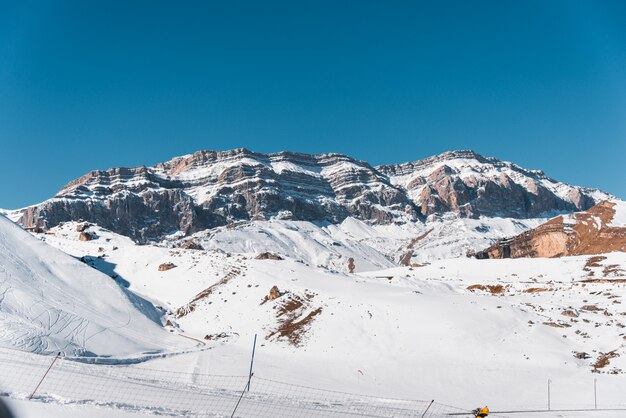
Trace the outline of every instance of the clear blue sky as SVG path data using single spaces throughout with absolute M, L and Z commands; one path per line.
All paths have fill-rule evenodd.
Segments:
M 0 208 L 14 208 L 39 202 L 55 194 L 62 185 L 92 169 L 152 164 L 201 149 L 227 149 L 243 147 L 258 151 L 342 152 L 376 164 L 414 160 L 451 149 L 468 149 L 543 170 L 552 177 L 575 184 L 598 187 L 626 199 L 626 2 L 596 0 L 450 1 L 253 1 L 16 1 L 0 3 Z

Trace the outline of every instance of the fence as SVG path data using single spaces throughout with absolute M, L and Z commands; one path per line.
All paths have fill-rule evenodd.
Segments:
M 246 390 L 249 376 L 225 376 L 184 373 L 149 369 L 135 366 L 117 365 L 94 365 L 60 359 L 51 367 L 53 357 L 10 350 L 0 349 L 0 391 L 3 395 L 24 399 L 71 404 L 87 404 L 169 416 L 210 417 L 354 417 L 358 416 L 375 417 L 421 417 L 472 416 L 468 411 L 431 401 L 381 398 L 326 390 L 291 384 L 253 376 L 250 389 Z

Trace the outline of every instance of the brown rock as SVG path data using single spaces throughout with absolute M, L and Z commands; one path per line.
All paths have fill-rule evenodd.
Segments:
M 303 297 L 293 294 L 289 294 L 277 301 L 275 308 L 277 327 L 267 335 L 266 339 L 270 339 L 274 338 L 280 340 L 285 341 L 297 347 L 302 345 L 309 330 L 316 317 L 321 314 L 323 308 L 314 306 L 311 302 L 309 296 Z
M 165 271 L 170 270 L 176 267 L 176 265 L 170 262 L 169 262 L 159 265 L 158 270 L 159 271 Z
M 404 254 L 400 260 L 400 264 L 404 266 L 410 266 L 412 257 L 413 256 L 413 252 L 414 251 L 410 250 Z
M 199 250 L 204 250 L 204 249 L 201 245 L 197 243 L 192 239 L 188 239 L 179 246 L 179 247 L 184 249 Z
M 537 293 L 549 291 L 553 290 L 554 289 L 544 288 L 537 288 L 533 287 L 535 288 L 529 288 L 524 290 L 525 293 Z
M 79 235 L 79 240 L 82 241 L 89 241 L 94 239 L 94 235 L 88 232 L 81 232 Z
M 573 213 L 567 221 L 563 216 L 555 217 L 536 228 L 511 238 L 499 241 L 490 247 L 476 254 L 476 258 L 509 258 L 532 257 L 556 257 L 576 255 L 589 255 L 607 253 L 615 251 L 626 252 L 626 227 L 608 226 L 615 215 L 615 203 L 608 201 L 603 201 L 584 212 Z M 589 259 L 583 270 L 593 275 L 592 267 L 601 267 L 600 263 L 606 257 L 598 256 Z M 612 273 L 611 269 L 607 267 L 605 276 Z M 595 222 L 598 218 L 602 222 Z
M 473 291 L 477 290 L 486 291 L 494 295 L 498 295 L 503 294 L 506 292 L 506 288 L 503 286 L 499 284 L 495 285 L 485 285 L 475 284 L 467 287 L 467 290 Z
M 280 297 L 282 295 L 277 287 L 278 286 L 273 286 L 270 290 L 268 298 L 270 299 L 268 300 L 274 300 Z
M 598 357 L 596 362 L 592 365 L 593 369 L 593 371 L 597 372 L 597 370 L 605 367 L 609 364 L 611 359 L 618 357 L 620 357 L 616 350 L 615 350 L 605 353 L 600 353 L 599 357 Z
M 564 310 L 561 314 L 568 317 L 578 317 L 578 314 L 572 310 L 571 310 L 567 309 L 569 310 Z
M 268 252 L 263 252 L 265 253 L 258 254 L 255 258 L 255 259 L 260 260 L 283 260 L 283 258 L 275 254 Z
M 78 232 L 82 232 L 86 231 L 86 229 L 90 226 L 89 223 L 81 223 L 76 226 L 76 231 Z
M 348 260 L 348 267 L 349 273 L 354 273 L 355 267 L 355 262 L 354 258 L 350 257 Z

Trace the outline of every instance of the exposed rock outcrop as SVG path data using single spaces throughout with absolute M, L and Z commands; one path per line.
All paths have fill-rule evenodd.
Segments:
M 456 151 L 409 163 L 373 167 L 367 163 L 341 154 L 324 154 L 312 155 L 288 152 L 262 154 L 243 149 L 228 151 L 201 151 L 150 167 L 120 168 L 91 172 L 69 183 L 54 197 L 42 203 L 14 212 L 12 217 L 25 227 L 48 229 L 67 221 L 86 221 L 130 237 L 138 242 L 157 240 L 177 232 L 187 236 L 199 231 L 240 221 L 282 219 L 337 223 L 350 216 L 373 223 L 410 222 L 428 216 L 453 212 L 465 217 L 496 216 L 527 218 L 553 212 L 584 210 L 610 195 L 596 190 L 567 185 L 548 178 L 540 171 L 526 170 L 514 164 L 484 157 L 470 151 Z
M 589 255 L 606 253 L 614 251 L 626 252 L 626 225 L 620 224 L 621 213 L 626 209 L 626 203 L 619 201 L 604 201 L 584 212 L 578 212 L 571 215 L 563 215 L 554 218 L 536 228 L 509 239 L 499 241 L 490 247 L 476 254 L 476 258 L 510 258 L 533 257 L 558 257 L 572 255 Z M 619 209 L 620 215 L 617 215 Z
M 188 239 L 180 244 L 179 247 L 185 249 L 200 250 L 204 250 L 204 249 L 201 245 L 197 243 L 192 239 Z
M 316 318 L 322 313 L 322 308 L 314 306 L 313 302 L 314 294 L 309 294 L 303 295 L 289 294 L 284 297 L 273 307 L 276 313 L 277 327 L 269 332 L 266 339 L 271 340 L 283 341 L 297 347 L 303 345 L 307 334 Z
M 352 257 L 351 256 L 348 260 L 348 264 L 347 265 L 349 273 L 354 273 L 356 267 L 354 258 Z
M 411 265 L 411 261 L 414 254 L 412 250 L 410 250 L 405 253 L 404 253 L 400 259 L 400 264 L 404 266 L 409 266 Z
M 511 163 L 483 156 L 471 151 L 452 151 L 422 160 L 403 164 L 379 166 L 378 170 L 392 178 L 394 184 L 403 187 L 419 207 L 420 213 L 425 216 L 453 211 L 463 216 L 474 217 L 482 215 L 521 218 L 531 218 L 550 212 L 574 211 L 588 209 L 600 200 L 610 196 L 596 190 L 566 185 L 549 178 L 540 170 L 528 170 Z
M 76 231 L 78 232 L 82 232 L 86 231 L 87 227 L 88 229 L 90 225 L 87 223 L 81 223 L 76 226 Z
M 268 252 L 258 254 L 255 258 L 257 260 L 275 260 L 279 261 L 284 259 L 282 257 L 276 254 Z
M 80 232 L 79 237 L 78 237 L 80 241 L 89 241 L 94 239 L 95 237 L 92 233 L 84 231 L 82 232 Z
M 158 271 L 167 271 L 172 269 L 176 267 L 176 265 L 175 264 L 171 262 L 167 262 L 167 263 L 160 264 L 158 268 Z
M 274 300 L 280 297 L 281 295 L 281 293 L 277 286 L 273 286 L 270 290 L 269 292 L 268 299 L 270 300 Z

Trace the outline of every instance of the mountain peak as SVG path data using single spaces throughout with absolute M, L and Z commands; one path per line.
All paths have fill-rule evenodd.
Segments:
M 478 154 L 471 150 L 450 151 L 418 161 L 374 167 L 344 154 L 307 154 L 288 151 L 266 154 L 241 148 L 225 151 L 201 150 L 151 167 L 115 168 L 103 171 L 93 171 L 69 183 L 52 199 L 13 214 L 24 226 L 52 227 L 61 222 L 84 219 L 141 241 L 159 239 L 166 235 L 179 232 L 186 234 L 235 222 L 268 219 L 284 219 L 338 223 L 351 216 L 372 223 L 397 223 L 414 222 L 429 216 L 451 213 L 464 217 L 488 216 L 493 217 L 532 218 L 550 214 L 583 210 L 610 196 L 600 191 L 572 186 L 547 178 L 541 171 L 524 169 L 514 164 Z

